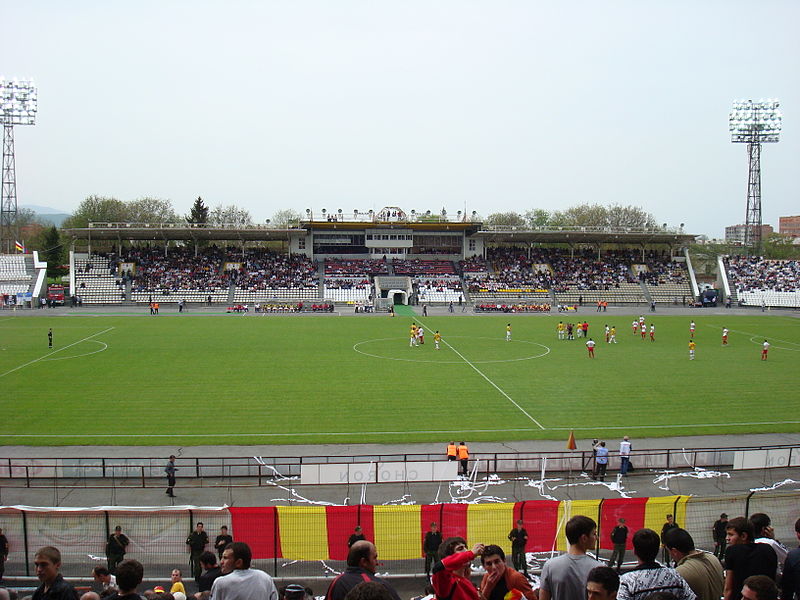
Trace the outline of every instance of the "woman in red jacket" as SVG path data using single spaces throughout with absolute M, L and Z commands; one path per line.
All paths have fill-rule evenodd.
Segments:
M 444 541 L 439 549 L 440 561 L 435 564 L 432 570 L 431 581 L 438 600 L 480 600 L 478 592 L 469 578 L 471 571 L 471 563 L 476 557 L 481 555 L 484 548 L 483 544 L 476 544 L 471 551 L 467 549 L 466 539 L 459 537 L 451 537 Z
M 525 576 L 506 565 L 504 552 L 502 548 L 496 545 L 486 545 L 482 554 L 481 561 L 486 573 L 483 577 L 480 587 L 480 600 L 503 600 L 509 592 L 516 590 L 528 600 L 537 600 L 537 596 Z

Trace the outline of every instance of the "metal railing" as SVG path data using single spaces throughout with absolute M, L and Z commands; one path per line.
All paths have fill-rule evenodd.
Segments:
M 32 458 L 0 457 L 0 479 L 6 487 L 74 487 L 77 480 L 89 487 L 161 487 L 166 462 L 163 458 L 147 457 L 120 458 L 84 457 Z M 368 454 L 348 456 L 240 457 L 215 458 L 207 457 L 178 458 L 176 462 L 182 478 L 209 479 L 217 478 L 225 480 L 239 479 L 236 485 L 254 487 L 269 486 L 274 478 L 300 477 L 303 464 L 345 464 L 389 462 L 423 462 L 444 460 L 443 454 L 392 454 Z M 735 453 L 739 451 L 770 451 L 782 457 L 776 464 L 763 466 L 787 467 L 800 462 L 800 446 L 779 444 L 755 446 L 636 450 L 631 459 L 636 468 L 658 470 L 733 467 Z M 470 457 L 471 464 L 477 462 L 477 475 L 536 473 L 544 471 L 551 473 L 580 472 L 593 469 L 593 455 L 591 450 L 574 451 L 513 452 L 473 453 Z M 619 466 L 619 456 L 614 452 L 609 458 L 609 470 Z

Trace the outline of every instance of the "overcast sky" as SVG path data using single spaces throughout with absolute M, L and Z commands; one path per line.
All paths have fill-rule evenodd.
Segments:
M 73 2 L 0 0 L 0 76 L 34 78 L 40 92 L 37 126 L 15 128 L 18 204 L 41 205 L 69 212 L 91 193 L 129 200 L 148 195 L 168 199 L 184 214 L 198 195 L 209 205 L 237 204 L 261 223 L 282 208 L 354 211 L 397 205 L 405 209 L 492 212 L 559 209 L 586 202 L 638 204 L 671 226 L 685 223 L 687 232 L 722 237 L 726 225 L 744 222 L 746 208 L 747 146 L 730 142 L 727 119 L 733 99 L 780 98 L 785 122 L 780 144 L 765 144 L 762 156 L 763 221 L 777 226 L 778 216 L 800 214 L 800 137 L 800 3 L 795 0 L 748 2 L 725 0 L 615 1 L 325 0 Z

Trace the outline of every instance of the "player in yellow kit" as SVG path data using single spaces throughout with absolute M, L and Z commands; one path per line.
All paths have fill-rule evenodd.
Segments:
M 433 337 L 435 345 L 435 349 L 438 350 L 440 349 L 440 344 L 439 346 L 442 337 L 438 330 L 436 330 Z
M 512 328 L 510 323 L 508 323 L 506 329 L 506 341 L 511 341 Z
M 695 356 L 695 352 L 696 344 L 693 339 L 690 339 L 688 346 L 689 350 L 689 354 L 690 360 L 694 360 Z

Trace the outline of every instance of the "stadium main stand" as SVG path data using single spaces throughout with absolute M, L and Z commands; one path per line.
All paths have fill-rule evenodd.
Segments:
M 374 278 L 398 277 L 392 289 L 404 290 L 408 298 L 423 303 L 469 302 L 479 305 L 531 306 L 589 304 L 602 301 L 614 304 L 675 303 L 687 304 L 694 299 L 686 263 L 672 260 L 668 255 L 651 254 L 644 256 L 635 251 L 605 252 L 599 256 L 591 250 L 570 251 L 550 248 L 497 247 L 487 248 L 487 259 L 472 257 L 463 261 L 386 259 L 327 259 L 318 264 L 303 254 L 290 255 L 263 249 L 219 248 L 211 246 L 198 253 L 187 247 L 172 248 L 165 254 L 162 249 L 132 248 L 123 257 L 94 255 L 90 257 L 76 255 L 73 266 L 77 291 L 86 303 L 159 302 L 225 303 L 230 305 L 278 302 L 323 302 L 366 304 L 379 297 L 374 286 Z M 776 306 L 794 300 L 773 299 Z M 382 291 L 389 284 L 382 280 Z

